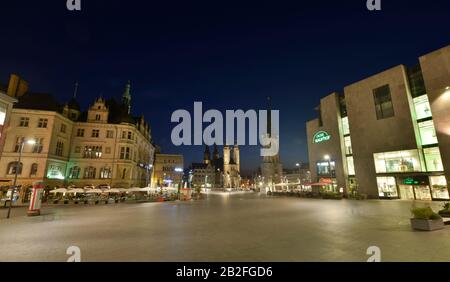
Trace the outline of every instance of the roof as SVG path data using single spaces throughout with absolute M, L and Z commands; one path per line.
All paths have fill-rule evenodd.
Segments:
M 41 110 L 50 111 L 61 112 L 62 106 L 55 98 L 54 96 L 48 93 L 36 93 L 28 92 L 22 96 L 18 99 L 18 103 L 14 105 L 15 108 L 24 109 Z
M 192 163 L 191 168 L 194 169 L 207 169 L 208 167 L 208 165 L 204 163 Z

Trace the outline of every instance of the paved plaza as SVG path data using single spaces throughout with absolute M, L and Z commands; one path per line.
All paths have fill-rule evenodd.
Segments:
M 290 198 L 274 198 L 252 194 L 233 195 L 209 195 L 206 200 L 187 202 L 133 204 L 94 206 L 70 206 L 44 207 L 42 216 L 31 218 L 25 216 L 25 209 L 13 209 L 13 219 L 5 220 L 6 210 L 0 210 L 0 261 L 67 261 L 66 249 L 71 246 L 78 246 L 81 250 L 82 261 L 367 261 L 366 249 L 370 246 L 379 246 L 383 261 L 450 261 L 450 226 L 443 230 L 434 232 L 415 232 L 411 230 L 409 221 L 412 202 L 404 201 L 362 201 L 344 200 L 340 201 Z M 433 209 L 438 210 L 442 203 L 432 203 Z

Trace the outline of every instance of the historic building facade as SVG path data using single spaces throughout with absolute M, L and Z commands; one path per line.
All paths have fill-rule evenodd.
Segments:
M 215 145 L 213 153 L 211 156 L 209 147 L 205 147 L 203 163 L 194 163 L 191 165 L 192 177 L 192 185 L 195 189 L 196 187 L 217 188 L 224 188 L 231 189 L 240 187 L 241 178 L 240 173 L 240 153 L 238 145 L 232 146 L 225 145 L 223 148 L 223 157 L 220 157 L 217 145 Z
M 0 179 L 13 179 L 17 169 L 18 179 L 18 185 L 26 187 L 37 181 L 42 181 L 49 186 L 64 186 L 73 185 L 80 187 L 91 185 L 108 185 L 119 188 L 142 187 L 148 184 L 149 174 L 149 168 L 153 163 L 154 148 L 151 138 L 150 125 L 141 117 L 132 117 L 131 112 L 131 101 L 130 84 L 128 83 L 120 103 L 112 99 L 97 98 L 87 111 L 83 112 L 76 100 L 76 92 L 69 103 L 63 105 L 59 104 L 53 96 L 48 94 L 26 92 L 17 97 L 19 101 L 12 110 L 10 122 L 6 131 L 5 142 L 1 157 L 0 168 Z M 18 158 L 21 150 L 21 163 L 18 164 Z
M 450 46 L 441 49 L 419 58 L 419 65 L 410 68 L 400 65 L 345 87 L 344 94 L 334 93 L 322 99 L 318 110 L 320 118 L 307 122 L 308 147 L 312 178 L 317 186 L 327 190 L 336 191 L 343 187 L 345 194 L 364 194 L 371 198 L 391 198 L 429 200 L 449 200 L 448 186 L 450 178 Z
M 152 171 L 152 176 L 151 187 L 165 187 L 182 188 L 180 186 L 182 182 L 184 173 L 184 159 L 183 155 L 171 154 L 166 154 L 156 153 L 155 156 L 155 160 L 154 165 Z

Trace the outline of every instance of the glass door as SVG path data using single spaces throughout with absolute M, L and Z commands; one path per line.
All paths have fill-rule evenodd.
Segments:
M 413 200 L 415 199 L 413 187 L 412 185 L 399 185 L 400 195 L 401 199 L 404 200 Z

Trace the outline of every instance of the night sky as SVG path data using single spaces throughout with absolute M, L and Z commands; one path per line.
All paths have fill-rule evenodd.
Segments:
M 382 11 L 372 13 L 366 9 L 366 0 L 340 1 L 316 0 L 312 5 L 303 1 L 202 1 L 82 0 L 82 12 L 66 11 L 66 0 L 36 1 L 0 1 L 0 82 L 6 83 L 11 72 L 17 73 L 29 82 L 31 91 L 53 93 L 62 103 L 72 96 L 75 80 L 80 83 L 78 98 L 84 109 L 99 95 L 120 97 L 127 81 L 132 80 L 133 112 L 136 116 L 144 113 L 151 125 L 154 139 L 166 153 L 184 153 L 186 165 L 202 159 L 203 147 L 176 147 L 171 144 L 170 133 L 174 125 L 169 122 L 173 111 L 179 109 L 193 110 L 193 101 L 202 101 L 205 109 L 265 109 L 267 96 L 272 96 L 273 109 L 279 109 L 281 117 L 281 157 L 285 167 L 294 167 L 296 162 L 307 161 L 305 122 L 316 117 L 314 109 L 319 103 L 320 98 L 334 91 L 342 91 L 344 86 L 399 64 L 415 65 L 419 56 L 450 44 L 450 0 L 421 1 L 403 0 L 382 0 Z M 240 148 L 243 171 L 249 172 L 257 168 L 260 162 L 259 147 Z

